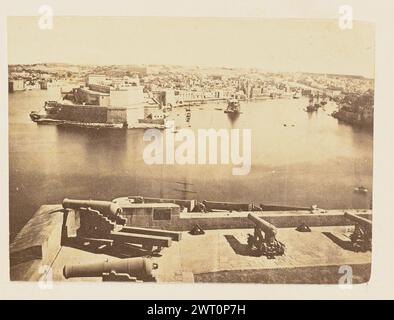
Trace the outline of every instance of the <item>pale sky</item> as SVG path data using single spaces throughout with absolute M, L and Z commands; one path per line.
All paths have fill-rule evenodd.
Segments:
M 374 26 L 367 23 L 353 22 L 353 30 L 340 30 L 337 20 L 323 20 L 226 18 L 104 17 L 53 17 L 53 30 L 41 30 L 38 26 L 38 17 L 8 17 L 8 64 L 24 64 L 50 62 L 61 62 L 79 64 L 173 64 L 191 66 L 198 65 L 203 66 L 250 67 L 261 68 L 271 71 L 297 71 L 361 75 L 374 78 Z

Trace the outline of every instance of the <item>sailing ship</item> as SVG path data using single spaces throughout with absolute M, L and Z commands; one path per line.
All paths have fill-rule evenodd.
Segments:
M 310 96 L 309 103 L 310 104 L 306 107 L 306 111 L 308 112 L 312 112 L 317 111 L 317 110 L 316 104 L 312 103 L 315 101 L 314 100 L 313 96 Z
M 236 114 L 240 113 L 240 104 L 238 100 L 236 99 L 231 99 L 228 101 L 227 109 L 223 112 L 226 113 L 232 114 Z

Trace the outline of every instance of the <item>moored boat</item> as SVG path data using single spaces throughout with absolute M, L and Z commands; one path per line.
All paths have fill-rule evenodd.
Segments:
M 227 109 L 223 112 L 228 113 L 240 113 L 240 104 L 238 100 L 236 99 L 229 99 L 228 102 Z
M 312 95 L 309 100 L 309 104 L 306 108 L 307 113 L 308 112 L 312 112 L 317 111 L 318 107 L 317 109 L 316 104 L 313 103 L 314 100 Z
M 366 192 L 367 194 L 368 190 L 367 188 L 363 186 L 358 186 L 360 187 L 355 187 L 354 190 L 354 192 L 361 193 L 365 194 Z
M 301 92 L 300 91 L 296 91 L 293 95 L 293 99 L 297 99 L 301 98 Z

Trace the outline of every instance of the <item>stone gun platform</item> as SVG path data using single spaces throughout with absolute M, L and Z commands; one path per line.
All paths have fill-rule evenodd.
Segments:
M 278 229 L 277 239 L 286 244 L 286 250 L 284 255 L 269 259 L 264 256 L 255 256 L 251 255 L 247 245 L 248 234 L 254 231 L 250 229 L 233 229 L 209 230 L 203 235 L 194 236 L 184 232 L 182 241 L 163 251 L 163 257 L 156 260 L 159 264 L 158 279 L 164 282 L 195 280 L 193 282 L 235 282 L 242 283 L 246 282 L 261 283 L 332 283 L 337 284 L 339 279 L 343 274 L 339 272 L 339 266 L 348 265 L 353 267 L 353 283 L 368 282 L 370 271 L 371 252 L 355 252 L 345 248 L 350 241 L 348 237 L 351 226 L 331 227 L 313 227 L 311 232 L 299 232 L 292 228 L 284 228 Z M 170 270 L 174 272 L 166 272 Z
M 279 227 L 276 238 L 285 244 L 286 248 L 284 255 L 269 259 L 265 256 L 257 256 L 247 247 L 247 236 L 253 232 L 253 228 L 222 229 L 206 230 L 204 235 L 192 235 L 186 231 L 182 231 L 182 240 L 172 245 L 151 258 L 159 266 L 156 272 L 157 282 L 210 282 L 295 283 L 329 283 L 336 284 L 343 275 L 338 268 L 351 265 L 353 273 L 353 283 L 367 282 L 370 276 L 371 251 L 357 252 L 351 249 L 349 236 L 354 227 L 349 221 L 347 225 L 333 225 L 311 226 L 311 232 L 300 232 L 291 227 Z M 64 265 L 100 262 L 106 259 L 121 259 L 132 256 L 138 256 L 137 252 L 114 252 L 107 248 L 74 247 L 62 245 L 61 240 L 62 219 L 63 213 L 55 210 L 60 207 L 47 205 L 40 208 L 29 222 L 16 237 L 10 247 L 11 262 L 10 267 L 10 280 L 35 281 L 48 277 L 56 281 L 101 281 L 101 278 L 81 278 L 65 279 L 62 272 Z M 370 211 L 363 210 L 363 215 L 371 215 Z M 315 213 L 312 219 L 318 219 Z

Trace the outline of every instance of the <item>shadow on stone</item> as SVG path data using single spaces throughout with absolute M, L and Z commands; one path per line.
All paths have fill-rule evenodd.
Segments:
M 354 249 L 350 239 L 348 240 L 341 239 L 337 236 L 334 234 L 330 232 L 322 232 L 323 236 L 324 235 L 336 244 L 342 248 L 348 250 L 354 251 Z
M 129 244 L 121 244 L 111 243 L 108 241 L 103 241 L 95 239 L 88 239 L 68 238 L 64 245 L 70 247 L 92 253 L 103 254 L 119 258 L 128 258 L 137 257 L 154 256 L 158 257 L 162 256 L 159 253 L 150 251 L 151 250 L 145 250 L 141 247 L 135 245 Z
M 261 255 L 257 254 L 256 250 L 251 250 L 248 245 L 249 244 L 244 244 L 239 241 L 235 236 L 231 235 L 224 235 L 225 238 L 229 244 L 236 254 L 246 256 L 259 256 Z

